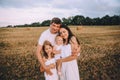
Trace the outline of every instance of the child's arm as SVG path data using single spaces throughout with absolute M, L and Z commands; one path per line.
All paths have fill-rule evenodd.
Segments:
M 51 69 L 55 68 L 56 67 L 54 63 L 51 64 L 46 66 L 49 67 Z
M 57 66 L 53 63 L 49 65 L 46 65 L 47 68 L 52 69 L 56 67 Z M 41 66 L 40 65 L 40 70 L 41 72 L 45 72 L 45 69 Z M 44 56 L 43 58 L 44 64 L 47 60 Z
M 54 64 L 51 64 L 46 66 L 47 67 L 50 69 L 56 68 L 55 67 L 55 65 Z M 40 72 L 45 72 L 45 70 L 41 65 L 40 68 Z
M 61 71 L 62 63 L 56 63 L 56 67 L 59 73 Z
M 52 69 L 56 67 L 55 64 L 51 64 L 46 66 L 47 67 L 50 69 Z M 45 70 L 41 65 L 40 68 L 40 72 L 45 72 Z

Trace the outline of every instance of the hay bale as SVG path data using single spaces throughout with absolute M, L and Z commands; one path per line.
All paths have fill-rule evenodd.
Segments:
M 30 28 L 26 28 L 26 30 L 32 30 Z
M 83 28 L 81 27 L 77 27 L 76 30 L 81 30 Z

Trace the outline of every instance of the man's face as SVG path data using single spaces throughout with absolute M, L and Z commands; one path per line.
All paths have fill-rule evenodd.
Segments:
M 61 24 L 51 23 L 50 25 L 50 29 L 51 33 L 55 34 L 56 33 L 59 31 L 60 27 Z

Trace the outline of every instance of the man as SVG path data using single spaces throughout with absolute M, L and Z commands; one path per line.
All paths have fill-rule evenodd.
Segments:
M 52 75 L 52 74 L 49 68 L 45 66 L 45 62 L 44 64 L 41 53 L 42 49 L 42 46 L 45 40 L 46 40 L 50 41 L 53 46 L 55 42 L 55 38 L 60 28 L 61 24 L 61 20 L 60 19 L 55 17 L 55 18 L 52 19 L 50 25 L 49 29 L 45 30 L 41 35 L 38 42 L 37 50 L 36 55 L 38 59 L 38 60 L 40 63 L 42 67 L 43 67 L 47 74 Z

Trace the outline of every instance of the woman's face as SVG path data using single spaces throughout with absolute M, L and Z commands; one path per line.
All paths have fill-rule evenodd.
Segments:
M 67 39 L 69 34 L 68 35 L 68 31 L 64 28 L 60 28 L 60 36 L 65 39 Z

